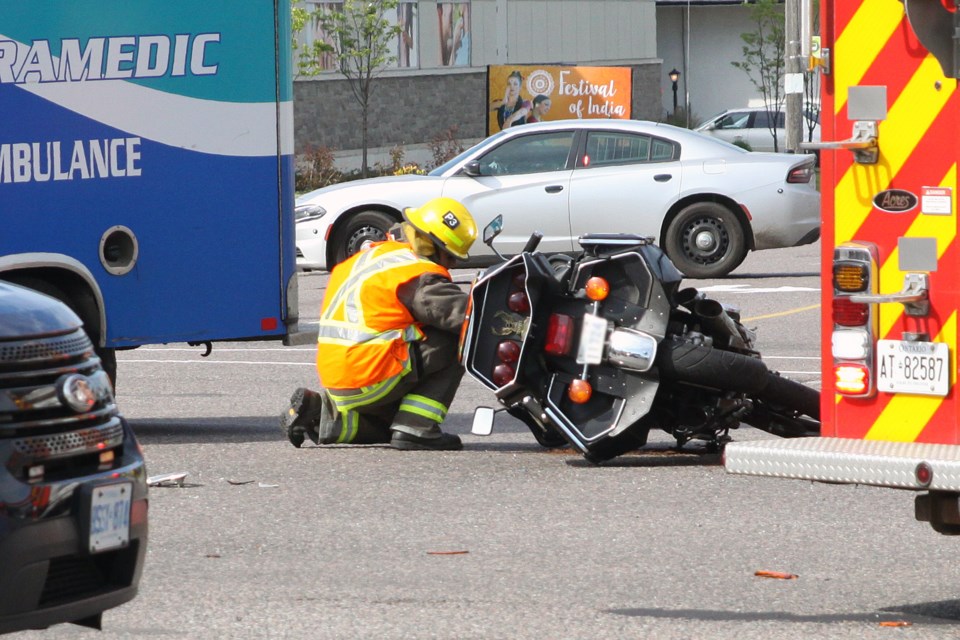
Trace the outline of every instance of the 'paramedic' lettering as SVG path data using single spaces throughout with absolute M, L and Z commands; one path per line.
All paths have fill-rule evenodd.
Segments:
M 142 171 L 140 147 L 141 141 L 140 137 L 72 141 L 66 142 L 56 141 L 0 144 L 0 184 L 115 178 L 140 176 Z
M 172 37 L 162 35 L 98 37 L 88 39 L 84 47 L 77 38 L 60 40 L 60 57 L 53 56 L 50 40 L 34 40 L 29 46 L 10 40 L 0 40 L 0 83 L 72 82 L 92 80 L 101 80 L 215 75 L 219 66 L 212 58 L 209 45 L 220 42 L 220 33 L 203 33 L 195 35 L 179 34 Z

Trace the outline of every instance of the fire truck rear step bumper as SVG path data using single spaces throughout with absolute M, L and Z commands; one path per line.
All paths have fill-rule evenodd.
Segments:
M 960 492 L 960 446 L 949 445 L 859 440 L 853 439 L 820 437 L 798 439 L 727 443 L 724 452 L 724 464 L 727 471 L 736 474 L 811 480 L 830 483 L 859 484 L 924 491 Z M 927 465 L 926 471 L 933 471 L 928 484 L 917 479 L 919 465 Z

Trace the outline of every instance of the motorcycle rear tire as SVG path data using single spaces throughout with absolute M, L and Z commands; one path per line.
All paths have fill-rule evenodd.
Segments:
M 769 369 L 761 360 L 735 352 L 727 351 L 674 338 L 668 338 L 659 345 L 656 361 L 661 378 L 718 389 L 744 393 L 820 421 L 820 395 L 818 391 L 797 382 L 782 377 L 776 372 Z

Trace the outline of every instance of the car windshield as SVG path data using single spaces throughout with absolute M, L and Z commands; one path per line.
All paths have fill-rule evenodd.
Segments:
M 440 176 L 450 169 L 454 166 L 459 164 L 467 157 L 482 147 L 486 147 L 498 140 L 506 134 L 508 130 L 502 130 L 460 153 L 451 159 L 435 168 L 427 174 L 431 176 Z

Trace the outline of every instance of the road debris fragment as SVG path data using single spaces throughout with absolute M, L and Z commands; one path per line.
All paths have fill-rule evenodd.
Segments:
M 188 472 L 175 472 L 173 473 L 160 474 L 147 477 L 147 485 L 153 487 L 183 487 Z
M 793 580 L 798 578 L 798 575 L 790 573 L 773 571 L 757 570 L 754 575 L 758 577 L 786 580 Z

